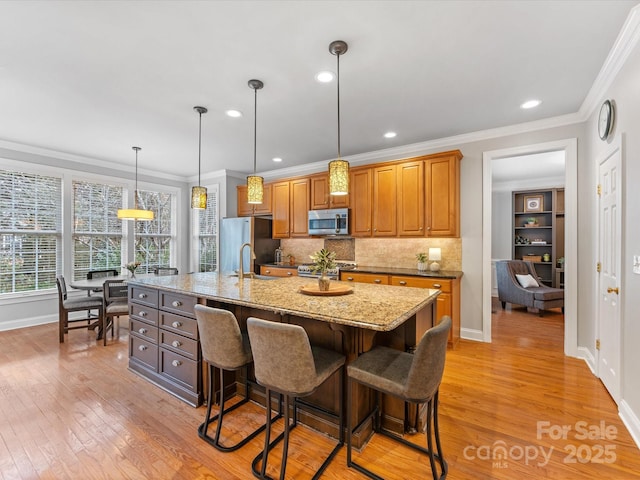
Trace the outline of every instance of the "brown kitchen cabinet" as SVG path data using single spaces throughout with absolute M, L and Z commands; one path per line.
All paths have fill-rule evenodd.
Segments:
M 459 164 L 462 154 L 458 150 L 424 157 L 425 163 L 426 227 L 426 235 L 433 237 L 459 237 L 460 227 L 460 169 Z
M 272 206 L 273 206 L 273 238 L 308 237 L 308 213 L 310 202 L 310 182 L 309 178 L 299 178 L 294 180 L 279 182 L 273 184 Z
M 452 326 L 449 335 L 449 346 L 454 347 L 456 346 L 460 338 L 460 279 L 447 279 L 405 276 L 400 276 L 392 275 L 390 278 L 390 285 L 435 289 L 442 291 L 436 300 L 436 314 L 438 321 L 445 315 L 451 316 L 452 321 Z
M 329 183 L 328 172 L 322 173 L 309 177 L 311 193 L 310 198 L 310 210 L 322 209 L 345 208 L 349 208 L 349 195 L 330 195 L 329 190 Z
M 389 283 L 389 276 L 385 274 L 380 274 L 368 273 L 356 272 L 344 271 L 340 273 L 340 280 L 343 281 L 365 283 L 388 285 Z
M 397 165 L 397 232 L 398 236 L 423 236 L 425 233 L 424 227 L 425 221 L 425 215 L 424 162 L 421 160 L 409 162 L 401 163 Z
M 371 237 L 372 213 L 372 168 L 364 167 L 351 169 L 350 176 L 350 224 L 351 235 L 355 237 Z
M 244 216 L 267 215 L 272 214 L 272 184 L 264 184 L 263 193 L 263 204 L 249 204 L 247 201 L 247 185 L 241 185 L 237 186 L 237 216 Z
M 260 273 L 261 275 L 277 277 L 283 277 L 298 276 L 297 267 L 277 267 L 261 265 L 260 268 Z
M 373 187 L 372 224 L 373 228 L 372 237 L 392 237 L 397 235 L 397 190 L 396 165 L 386 165 L 373 168 Z

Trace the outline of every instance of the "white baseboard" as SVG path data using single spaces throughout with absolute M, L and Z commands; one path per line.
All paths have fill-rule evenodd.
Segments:
M 21 319 L 4 321 L 0 322 L 0 331 L 4 331 L 46 324 L 51 323 L 58 323 L 58 317 L 57 313 L 52 315 L 46 315 L 35 317 L 25 318 Z
M 482 342 L 484 341 L 483 332 L 480 330 L 464 328 L 461 328 L 461 337 L 462 339 L 478 341 Z
M 598 376 L 596 372 L 596 362 L 590 350 L 585 347 L 578 347 L 577 352 L 577 357 L 583 359 L 591 371 L 594 376 Z
M 622 400 L 619 406 L 619 413 L 620 417 L 627 428 L 634 441 L 640 450 L 640 420 L 630 407 L 626 401 Z

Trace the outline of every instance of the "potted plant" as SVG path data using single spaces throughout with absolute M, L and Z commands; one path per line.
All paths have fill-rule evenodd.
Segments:
M 526 221 L 528 226 L 533 226 L 537 224 L 536 218 L 532 217 L 528 217 Z
M 427 269 L 427 263 L 428 257 L 426 253 L 422 252 L 416 254 L 417 265 L 417 269 L 420 271 L 426 271 Z
M 320 273 L 320 277 L 318 279 L 319 290 L 324 291 L 328 291 L 330 286 L 330 279 L 326 276 L 327 270 L 336 268 L 335 259 L 336 253 L 324 248 L 309 256 L 313 262 L 312 271 L 314 273 Z

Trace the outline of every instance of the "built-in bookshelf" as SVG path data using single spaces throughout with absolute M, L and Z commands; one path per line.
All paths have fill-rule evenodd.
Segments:
M 564 188 L 548 188 L 513 192 L 513 251 L 512 258 L 533 261 L 540 280 L 546 285 L 562 288 L 564 284 L 562 275 L 557 275 L 557 270 L 565 265 L 557 263 L 559 259 L 564 258 Z

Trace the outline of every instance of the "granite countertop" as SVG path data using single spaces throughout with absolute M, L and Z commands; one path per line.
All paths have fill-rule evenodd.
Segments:
M 228 303 L 262 309 L 282 314 L 289 314 L 344 325 L 378 331 L 391 331 L 400 325 L 417 312 L 434 301 L 440 291 L 430 289 L 332 281 L 355 288 L 352 294 L 336 296 L 312 296 L 299 293 L 299 287 L 306 285 L 317 285 L 316 279 L 297 277 L 278 278 L 266 280 L 246 278 L 240 282 L 238 278 L 215 272 L 142 278 L 129 280 L 129 283 L 149 286 L 168 291 L 187 294 Z

